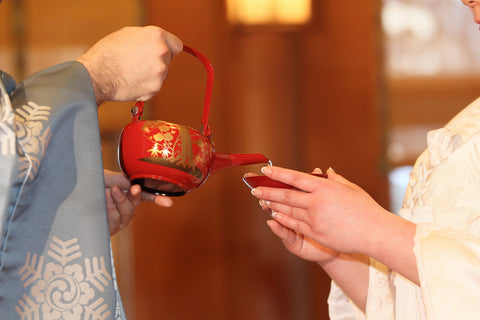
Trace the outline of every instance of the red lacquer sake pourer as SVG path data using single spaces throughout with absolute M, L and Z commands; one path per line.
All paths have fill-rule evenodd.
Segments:
M 202 127 L 200 131 L 181 125 L 158 120 L 140 120 L 143 112 L 144 104 L 141 100 L 132 109 L 132 122 L 123 129 L 119 142 L 118 153 L 119 162 L 123 171 L 131 181 L 132 184 L 139 184 L 143 191 L 159 195 L 180 196 L 199 187 L 209 176 L 227 168 L 251 164 L 268 163 L 268 159 L 263 154 L 233 154 L 217 153 L 211 140 L 211 133 L 208 124 L 208 120 L 212 95 L 214 74 L 213 66 L 205 56 L 190 47 L 184 46 L 183 51 L 192 55 L 202 62 L 207 72 L 207 86 L 202 119 Z

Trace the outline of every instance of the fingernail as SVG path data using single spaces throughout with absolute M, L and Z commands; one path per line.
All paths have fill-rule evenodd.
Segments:
M 271 167 L 267 166 L 266 167 L 262 167 L 261 170 L 262 173 L 266 175 L 270 174 L 272 172 Z
M 257 190 L 257 188 L 255 188 L 251 190 L 251 193 L 253 196 L 260 197 L 262 196 L 262 194 L 261 190 Z
M 262 200 L 259 200 L 259 204 L 262 209 L 265 209 L 263 205 L 262 204 Z
M 277 215 L 277 220 L 279 218 L 278 213 L 274 211 L 273 210 L 271 214 L 272 218 L 275 218 Z
M 329 167 L 328 171 L 330 171 L 334 173 L 335 173 L 335 170 L 331 167 Z
M 323 173 L 321 169 L 317 167 L 318 168 L 315 168 L 312 172 L 312 174 L 322 174 Z
M 253 196 L 260 197 L 261 195 L 261 190 L 260 192 L 257 188 L 253 188 L 251 191 L 251 193 Z
M 269 208 L 271 203 L 270 201 L 266 200 L 259 200 L 259 204 L 263 210 L 265 210 Z
M 140 194 L 141 190 L 141 187 L 138 185 L 134 185 L 133 187 L 132 185 L 131 192 L 134 196 L 135 196 L 139 194 Z

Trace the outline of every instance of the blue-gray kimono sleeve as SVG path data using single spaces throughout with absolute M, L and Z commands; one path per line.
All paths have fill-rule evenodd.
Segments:
M 0 258 L 0 314 L 2 319 L 121 319 L 123 314 L 114 272 L 106 210 L 102 160 L 96 101 L 89 76 L 83 65 L 77 62 L 68 62 L 36 73 L 18 85 L 11 94 L 10 115 L 8 102 L 3 104 L 0 113 L 6 120 L 2 127 L 14 126 L 14 130 L 0 131 L 0 147 L 2 168 L 10 171 L 1 173 L 2 177 L 0 200 L 1 239 Z

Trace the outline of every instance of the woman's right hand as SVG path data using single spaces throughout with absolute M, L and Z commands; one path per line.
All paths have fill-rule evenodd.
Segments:
M 274 234 L 280 238 L 288 251 L 297 256 L 305 260 L 317 262 L 320 266 L 324 266 L 339 256 L 339 252 L 330 248 L 322 246 L 311 239 L 286 227 L 274 220 L 270 220 L 266 222 Z
M 321 267 L 339 256 L 339 252 L 319 244 L 310 238 L 293 230 L 286 227 L 277 221 L 273 219 L 266 222 L 267 224 L 275 235 L 279 237 L 288 251 L 297 256 L 305 260 L 317 262 Z M 263 209 L 271 212 L 268 202 L 261 200 L 260 203 Z M 322 171 L 317 167 L 311 174 L 322 174 Z
M 275 209 L 281 212 L 287 207 L 273 201 L 266 200 L 261 198 L 260 204 L 264 210 L 266 210 L 272 214 L 273 219 L 267 222 L 273 233 L 281 239 L 287 250 L 301 258 L 306 260 L 313 261 L 320 265 L 324 270 L 340 287 L 343 291 L 361 310 L 365 311 L 369 279 L 369 257 L 361 254 L 350 254 L 339 251 L 318 243 L 298 230 L 292 230 L 300 223 L 296 218 L 284 213 L 275 213 Z M 313 173 L 321 173 L 320 169 L 316 169 Z M 329 177 L 335 172 L 329 171 Z

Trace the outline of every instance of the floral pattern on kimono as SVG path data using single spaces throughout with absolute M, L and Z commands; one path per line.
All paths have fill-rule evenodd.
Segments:
M 54 320 L 87 319 L 124 319 L 124 314 L 116 283 L 107 218 L 97 110 L 94 93 L 87 70 L 79 62 L 68 62 L 36 73 L 10 90 L 0 84 L 0 192 L 0 314 L 3 319 L 49 319 Z

